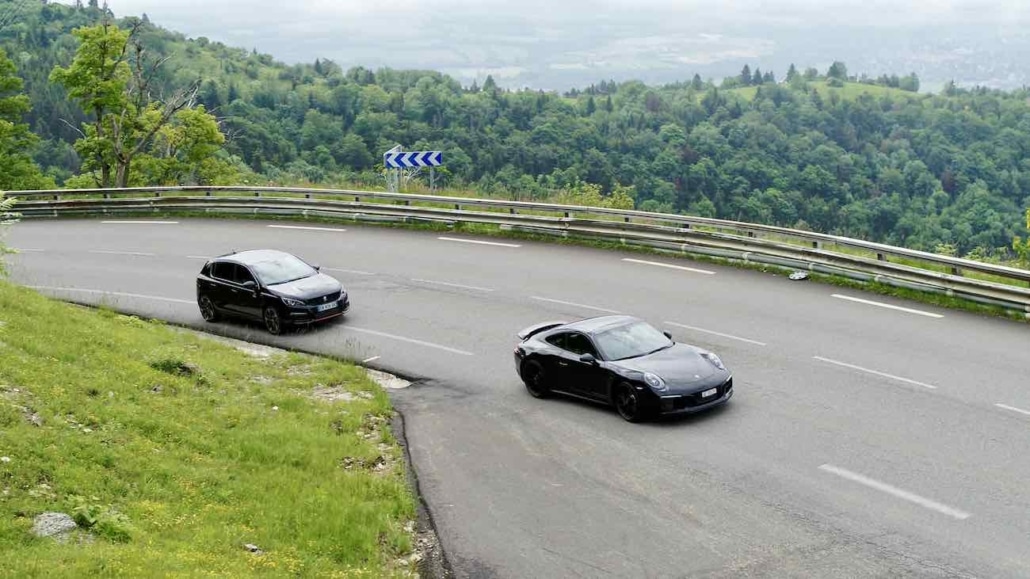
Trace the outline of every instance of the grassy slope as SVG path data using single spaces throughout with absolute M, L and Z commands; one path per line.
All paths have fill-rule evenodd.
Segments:
M 291 573 L 306 576 L 382 576 L 406 570 L 394 562 L 411 550 L 415 501 L 406 483 L 401 452 L 388 430 L 389 399 L 358 367 L 290 353 L 260 359 L 229 346 L 157 324 L 102 311 L 94 312 L 47 299 L 0 281 L 0 455 L 11 459 L 0 463 L 0 575 L 23 577 L 141 576 L 232 577 Z M 47 510 L 73 513 L 78 505 L 101 521 L 92 528 L 94 542 L 63 544 L 31 536 L 32 517 Z M 327 402 L 309 396 L 316 385 L 338 386 L 354 400 Z M 177 375 L 167 371 L 181 362 L 195 366 L 195 375 Z M 381 456 L 387 460 L 385 469 L 367 468 Z M 265 552 L 253 555 L 242 546 L 254 543 Z M 36 427 L 27 419 L 34 411 L 44 422 Z
M 832 92 L 847 100 L 853 100 L 864 94 L 868 94 L 876 98 L 887 96 L 898 98 L 920 98 L 919 94 L 905 91 L 895 88 L 851 82 L 844 83 L 844 87 L 830 87 L 826 81 L 812 81 L 808 83 L 810 88 L 814 88 L 822 97 L 828 97 Z M 753 100 L 757 91 L 757 87 L 742 87 L 724 91 L 728 94 L 733 94 L 741 97 L 747 101 Z

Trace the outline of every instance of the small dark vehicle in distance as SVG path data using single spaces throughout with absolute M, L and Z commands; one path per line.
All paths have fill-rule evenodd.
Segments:
M 570 323 L 554 321 L 540 323 L 518 331 L 519 342 L 514 349 L 515 369 L 531 395 L 540 399 L 558 393 L 610 405 L 627 421 L 638 422 L 660 415 L 683 414 L 704 411 L 725 403 L 733 396 L 733 376 L 716 354 L 698 347 L 673 341 L 670 333 L 660 331 L 645 321 L 631 316 L 616 315 L 590 318 Z
M 221 255 L 206 262 L 196 279 L 197 302 L 204 319 L 209 322 L 217 321 L 222 316 L 262 321 L 267 331 L 274 335 L 280 334 L 288 327 L 317 323 L 340 317 L 350 309 L 349 296 L 338 280 L 321 272 L 319 266 L 310 264 L 290 253 L 269 249 L 257 249 Z

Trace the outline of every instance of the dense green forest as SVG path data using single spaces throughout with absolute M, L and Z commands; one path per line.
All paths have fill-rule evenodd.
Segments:
M 607 81 L 563 93 L 500 89 L 492 79 L 469 87 L 435 71 L 370 69 L 319 59 L 310 64 L 287 66 L 266 55 L 164 30 L 143 16 L 112 20 L 138 40 L 156 66 L 148 78 L 154 94 L 173 95 L 191 85 L 196 90 L 194 108 L 217 119 L 218 135 L 209 136 L 202 158 L 218 159 L 217 170 L 197 170 L 180 158 L 175 171 L 161 153 L 149 152 L 134 166 L 129 185 L 222 182 L 383 188 L 382 153 L 394 146 L 445 151 L 444 187 L 509 198 L 599 202 L 651 211 L 678 212 L 809 229 L 928 250 L 983 257 L 1010 258 L 1022 247 L 1012 240 L 1024 232 L 1030 200 L 1030 91 L 946 88 L 939 94 L 922 94 L 916 75 L 852 75 L 840 61 L 825 71 L 792 68 L 781 75 L 744 66 L 740 74 L 716 82 L 698 77 L 663 86 Z M 0 0 L 0 43 L 23 82 L 32 108 L 21 116 L 38 141 L 31 153 L 45 175 L 59 186 L 95 186 L 97 164 L 83 158 L 84 127 L 101 126 L 53 75 L 55 69 L 70 66 L 81 44 L 73 29 L 99 24 L 109 14 L 94 1 L 66 5 L 37 0 Z

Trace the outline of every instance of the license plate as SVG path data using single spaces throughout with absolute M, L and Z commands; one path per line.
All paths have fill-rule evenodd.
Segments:
M 702 392 L 702 398 L 707 398 L 717 394 L 718 388 L 714 388 L 709 390 Z
M 317 308 L 317 312 L 321 312 L 329 310 L 334 308 L 338 306 L 339 301 L 335 301 L 320 305 Z

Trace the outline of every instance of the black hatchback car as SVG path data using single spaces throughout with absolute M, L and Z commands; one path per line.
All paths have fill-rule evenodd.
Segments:
M 556 321 L 539 323 L 518 332 L 519 341 L 514 350 L 515 368 L 530 394 L 539 398 L 558 393 L 612 405 L 625 420 L 635 423 L 656 415 L 695 413 L 726 403 L 733 396 L 733 377 L 717 354 L 695 346 L 673 341 L 670 334 L 660 331 L 644 321 L 631 316 L 617 315 L 591 318 L 571 323 Z
M 210 322 L 217 321 L 221 316 L 253 319 L 263 322 L 269 333 L 278 335 L 287 327 L 325 321 L 342 316 L 350 307 L 349 296 L 339 281 L 294 255 L 281 251 L 269 249 L 259 249 L 226 254 L 206 262 L 196 280 L 197 301 L 203 318 Z

